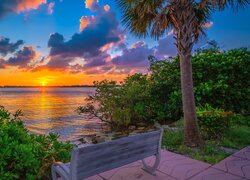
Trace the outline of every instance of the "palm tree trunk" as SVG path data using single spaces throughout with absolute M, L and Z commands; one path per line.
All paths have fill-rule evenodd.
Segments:
M 182 98 L 183 107 L 184 119 L 184 127 L 185 137 L 184 141 L 185 145 L 190 146 L 199 146 L 201 143 L 201 139 L 198 127 L 198 123 L 196 113 L 196 109 L 194 97 L 193 87 L 192 68 L 191 59 L 191 55 L 189 54 L 185 54 L 180 57 L 181 80 Z
M 195 15 L 189 10 L 190 6 L 188 1 L 182 1 L 178 5 L 180 8 L 180 12 L 176 14 L 176 19 L 178 23 L 176 27 L 177 27 L 176 32 L 176 44 L 178 51 L 180 59 L 181 81 L 182 98 L 184 118 L 184 133 L 185 137 L 184 141 L 185 145 L 195 147 L 193 146 L 198 146 L 202 144 L 201 136 L 200 135 L 198 126 L 198 122 L 196 114 L 196 109 L 194 96 L 192 70 L 191 55 L 193 44 L 193 31 L 192 22 Z

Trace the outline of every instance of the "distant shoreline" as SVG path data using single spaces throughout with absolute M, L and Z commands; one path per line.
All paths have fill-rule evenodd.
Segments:
M 81 87 L 95 87 L 97 86 L 89 85 L 74 85 L 70 86 L 0 86 L 0 88 L 72 88 L 76 87 L 74 88 Z

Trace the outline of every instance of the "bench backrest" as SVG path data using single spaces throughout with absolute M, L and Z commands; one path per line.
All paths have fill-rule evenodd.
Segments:
M 70 175 L 72 180 L 77 180 L 89 177 L 105 171 L 131 163 L 159 153 L 161 144 L 162 133 L 162 129 L 159 130 L 140 134 L 139 134 L 118 139 L 93 145 L 82 147 L 78 147 L 73 149 L 72 153 L 70 169 Z

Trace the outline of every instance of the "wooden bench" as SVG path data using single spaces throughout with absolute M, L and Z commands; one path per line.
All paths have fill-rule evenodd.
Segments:
M 148 172 L 152 174 L 154 173 L 160 162 L 160 154 L 162 135 L 163 131 L 161 128 L 160 130 L 139 134 L 118 139 L 107 142 L 81 147 L 77 147 L 73 149 L 70 163 L 56 163 L 52 165 L 52 174 L 53 180 L 56 180 L 58 175 L 65 180 L 81 180 L 88 177 L 131 163 L 142 159 L 143 165 L 143 169 Z M 144 159 L 150 156 L 156 156 L 155 162 L 153 166 L 148 166 L 143 159 Z

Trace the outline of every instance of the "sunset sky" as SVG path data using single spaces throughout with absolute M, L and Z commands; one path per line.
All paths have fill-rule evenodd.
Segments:
M 95 80 L 110 79 L 120 81 L 128 75 L 137 72 L 145 73 L 148 69 L 148 62 L 147 57 L 152 54 L 158 58 L 163 58 L 176 55 L 176 50 L 174 44 L 173 33 L 171 29 L 158 41 L 149 38 L 145 39 L 139 39 L 128 33 L 122 25 L 120 21 L 121 13 L 120 13 L 115 0 L 84 0 L 0 0 L 0 86 L 9 85 L 36 86 L 47 85 L 45 86 L 64 85 L 90 85 Z M 250 48 L 250 7 L 236 13 L 229 9 L 222 12 L 215 12 L 211 20 L 204 25 L 207 32 L 207 37 L 202 38 L 195 47 L 206 47 L 207 40 L 216 40 L 223 49 L 246 47 Z

